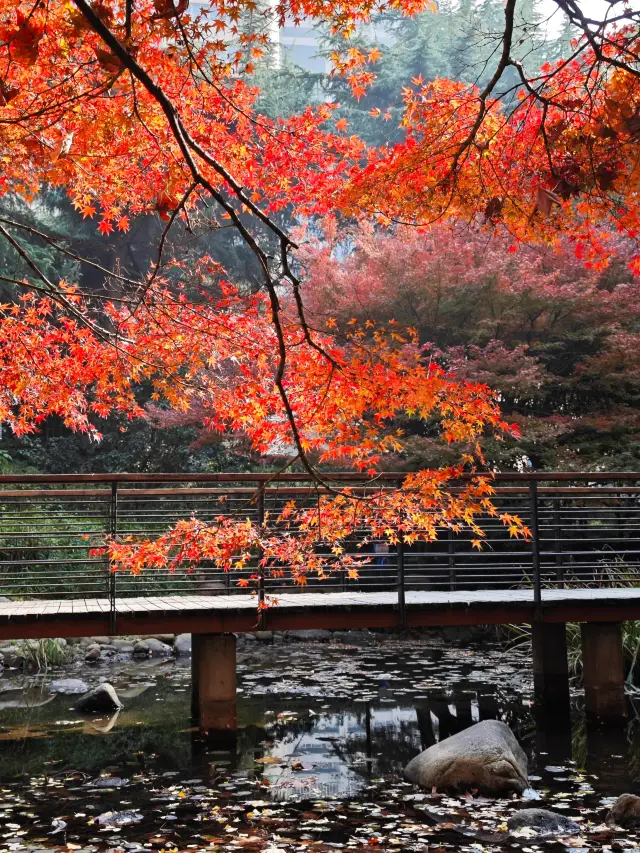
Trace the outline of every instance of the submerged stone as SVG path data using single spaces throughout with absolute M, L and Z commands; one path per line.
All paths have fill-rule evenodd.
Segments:
M 120 812 L 106 812 L 100 815 L 96 818 L 96 822 L 101 825 L 120 826 L 135 823 L 143 819 L 140 813 L 133 811 L 122 811 Z
M 184 633 L 177 636 L 174 643 L 174 648 L 175 652 L 178 656 L 185 655 L 192 655 L 192 635 L 189 633 Z
M 129 780 L 118 777 L 112 777 L 102 776 L 88 783 L 87 787 L 98 788 L 119 788 L 127 786 L 129 784 Z
M 539 835 L 571 835 L 580 833 L 580 827 L 576 822 L 565 816 L 545 809 L 531 808 L 518 811 L 508 819 L 507 826 L 510 831 L 517 831 L 525 828 L 534 830 Z

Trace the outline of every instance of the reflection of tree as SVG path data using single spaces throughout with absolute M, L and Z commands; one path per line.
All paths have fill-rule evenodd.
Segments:
M 417 706 L 416 710 L 419 732 L 420 732 L 421 746 L 423 751 L 436 743 L 436 740 L 430 711 L 428 707 L 422 706 Z
M 332 747 L 337 757 L 360 775 L 370 777 L 373 762 L 368 759 L 364 765 L 359 763 L 358 758 L 375 759 L 376 774 L 397 774 L 399 766 L 403 766 L 415 755 L 418 742 L 417 725 L 415 721 L 401 720 L 397 723 L 390 722 L 383 725 L 373 725 L 372 707 L 368 702 L 366 707 L 354 715 L 361 731 L 347 736 L 343 741 L 332 741 Z
M 394 774 L 415 755 L 418 750 L 424 750 L 438 741 L 457 733 L 473 724 L 470 693 L 458 698 L 440 694 L 431 696 L 415 707 L 416 720 L 401 720 L 381 725 L 372 720 L 376 706 L 367 705 L 365 710 L 355 715 L 362 731 L 349 736 L 342 741 L 331 743 L 336 755 L 361 775 L 370 776 L 372 761 L 367 761 L 365 766 L 357 762 L 364 757 L 375 760 L 376 774 Z M 479 715 L 481 720 L 501 719 L 515 731 L 518 738 L 526 743 L 532 739 L 535 731 L 533 720 L 528 710 L 515 699 L 497 695 L 479 697 Z M 434 724 L 432 714 L 437 719 L 437 732 Z M 455 706 L 454 714 L 450 706 Z

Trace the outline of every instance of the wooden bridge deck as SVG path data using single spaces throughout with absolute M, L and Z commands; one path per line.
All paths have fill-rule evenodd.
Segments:
M 267 610 L 260 626 L 254 595 L 181 596 L 175 595 L 116 599 L 114 611 L 108 598 L 89 598 L 70 600 L 0 601 L 0 639 L 194 632 L 199 633 L 237 632 L 310 628 L 340 629 L 357 628 L 381 628 L 486 624 L 530 623 L 537 618 L 550 622 L 598 622 L 640 619 L 640 588 L 609 588 L 573 589 L 543 589 L 541 611 L 536 611 L 533 591 L 528 589 L 463 591 L 407 591 L 403 622 L 396 592 L 284 593 L 278 596 L 276 605 Z

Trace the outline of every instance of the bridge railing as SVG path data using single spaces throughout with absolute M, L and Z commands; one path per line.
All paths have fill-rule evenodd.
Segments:
M 180 519 L 194 516 L 207 521 L 221 515 L 258 520 L 267 512 L 272 519 L 289 500 L 301 505 L 317 502 L 320 492 L 305 475 L 231 474 L 121 474 L 117 475 L 46 475 L 0 476 L 0 595 L 13 599 L 103 598 L 112 604 L 118 597 L 139 596 L 232 594 L 246 592 L 239 582 L 256 574 L 258 562 L 228 573 L 206 563 L 171 573 L 154 569 L 137 576 L 111 572 L 104 557 L 90 555 L 107 535 L 154 538 Z M 500 512 L 517 513 L 533 532 L 531 540 L 513 540 L 499 518 L 490 517 L 479 519 L 486 536 L 483 550 L 473 549 L 471 533 L 442 530 L 437 540 L 392 549 L 381 542 L 349 542 L 349 550 L 367 560 L 356 581 L 337 573 L 320 582 L 310 577 L 306 591 L 397 590 L 400 609 L 409 593 L 416 590 L 459 590 L 531 588 L 539 599 L 544 588 L 640 585 L 640 473 L 583 474 L 556 473 L 552 474 L 497 474 L 494 502 Z M 292 590 L 290 580 L 265 576 L 261 589 L 266 595 Z M 376 481 L 375 489 L 390 487 L 401 482 L 403 474 L 385 474 Z M 338 478 L 356 488 L 368 488 L 365 479 L 346 473 Z

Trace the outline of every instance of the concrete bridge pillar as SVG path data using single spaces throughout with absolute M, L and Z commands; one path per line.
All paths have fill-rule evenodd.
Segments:
M 627 713 L 627 706 L 624 685 L 624 672 L 621 622 L 591 622 L 581 624 L 583 663 L 583 677 L 585 692 L 585 709 L 588 717 L 603 722 L 619 722 L 625 718 Z
M 199 728 L 211 738 L 219 741 L 235 739 L 237 730 L 236 687 L 236 637 L 232 634 L 194 634 L 192 638 L 192 711 Z
M 539 713 L 555 723 L 559 729 L 570 726 L 570 701 L 567 650 L 566 627 L 565 623 L 544 623 L 539 621 L 532 624 L 532 641 L 535 701 Z

